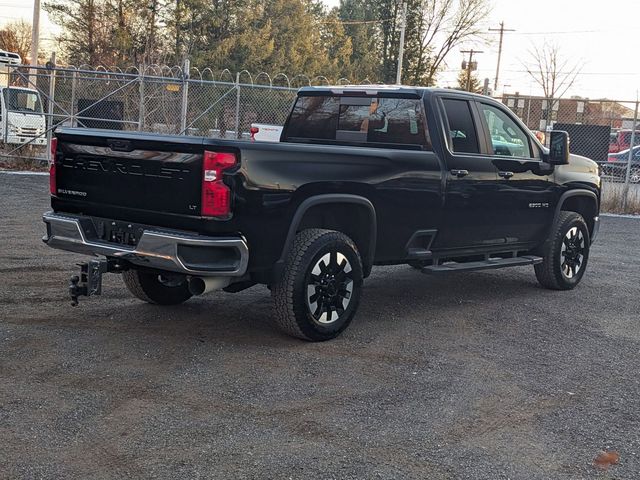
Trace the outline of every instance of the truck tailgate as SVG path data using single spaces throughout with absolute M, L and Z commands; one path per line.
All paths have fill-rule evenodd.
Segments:
M 123 207 L 167 213 L 196 216 L 200 214 L 203 146 L 203 139 L 195 137 L 145 136 L 136 133 L 74 129 L 62 129 L 56 133 L 58 140 L 58 153 L 56 157 L 56 193 L 59 198 L 86 204 L 88 214 L 91 210 L 91 205 Z

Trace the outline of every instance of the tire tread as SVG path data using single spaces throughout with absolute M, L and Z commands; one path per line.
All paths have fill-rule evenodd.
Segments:
M 303 331 L 298 323 L 294 307 L 294 290 L 297 275 L 307 267 L 303 261 L 310 247 L 321 238 L 328 235 L 335 236 L 348 244 L 353 250 L 358 252 L 354 242 L 347 236 L 340 232 L 324 229 L 314 228 L 303 230 L 297 234 L 287 260 L 282 279 L 272 286 L 272 295 L 274 303 L 274 321 L 281 330 L 294 337 L 309 341 L 319 340 L 308 335 Z
M 545 288 L 555 290 L 566 290 L 574 288 L 576 284 L 569 284 L 561 280 L 561 275 L 560 271 L 561 267 L 557 253 L 564 239 L 566 226 L 575 222 L 581 222 L 587 231 L 583 217 L 578 213 L 571 211 L 561 211 L 555 224 L 552 232 L 544 247 L 543 262 L 534 266 L 536 277 L 539 283 Z M 589 239 L 587 233 L 586 244 L 588 245 Z

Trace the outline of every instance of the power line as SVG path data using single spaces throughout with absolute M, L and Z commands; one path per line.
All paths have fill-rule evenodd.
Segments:
M 609 75 L 614 76 L 624 75 L 627 76 L 640 76 L 640 72 L 621 72 L 613 71 L 611 72 L 580 72 L 579 75 L 605 76 Z M 526 70 L 503 70 L 511 73 L 530 73 Z
M 561 34 L 570 34 L 593 33 L 603 33 L 607 32 L 618 31 L 613 29 L 608 30 L 604 29 L 598 29 L 594 30 L 583 30 L 561 31 L 546 31 L 526 32 L 522 32 L 514 33 L 514 35 L 540 35 Z M 499 31 L 499 29 L 494 30 L 497 34 Z
M 386 18 L 388 19 L 372 20 L 361 20 L 363 21 L 357 20 L 340 20 L 322 21 L 318 23 L 322 24 L 337 24 L 350 25 L 371 24 L 375 24 L 388 22 L 396 20 L 394 18 Z

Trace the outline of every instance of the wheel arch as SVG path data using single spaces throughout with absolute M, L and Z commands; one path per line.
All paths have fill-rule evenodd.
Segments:
M 588 226 L 590 236 L 593 236 L 599 211 L 599 200 L 597 195 L 593 191 L 585 189 L 572 189 L 562 194 L 556 207 L 554 218 L 554 226 L 556 223 L 561 211 L 571 211 L 581 214 Z
M 359 195 L 334 193 L 336 194 L 328 194 L 314 195 L 304 200 L 298 207 L 293 215 L 281 254 L 274 267 L 274 278 L 278 278 L 284 266 L 286 258 L 292 247 L 296 234 L 301 230 L 309 228 L 325 228 L 342 232 L 351 238 L 355 243 L 360 253 L 363 264 L 363 272 L 365 277 L 370 274 L 375 254 L 377 231 L 377 219 L 374 206 L 367 198 Z M 337 209 L 337 204 L 342 207 Z

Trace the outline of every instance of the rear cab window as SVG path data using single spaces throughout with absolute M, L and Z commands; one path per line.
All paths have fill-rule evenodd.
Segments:
M 422 99 L 362 96 L 314 96 L 299 96 L 293 109 L 285 131 L 284 141 L 335 144 L 349 144 L 359 146 L 374 146 L 431 150 L 431 143 L 428 135 Z

